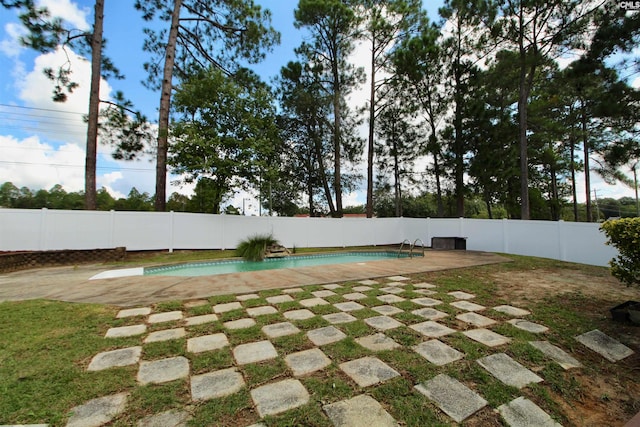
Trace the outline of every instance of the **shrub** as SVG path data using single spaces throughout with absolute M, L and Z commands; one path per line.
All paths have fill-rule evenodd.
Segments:
M 619 252 L 619 256 L 610 261 L 611 271 L 612 275 L 622 282 L 629 286 L 634 285 L 640 285 L 640 218 L 626 218 L 614 220 L 608 220 L 601 225 L 601 230 L 603 230 L 608 238 L 607 245 L 613 245 Z
M 236 250 L 237 255 L 249 261 L 262 261 L 265 256 L 267 247 L 278 244 L 278 241 L 270 234 L 268 235 L 256 235 L 240 242 Z

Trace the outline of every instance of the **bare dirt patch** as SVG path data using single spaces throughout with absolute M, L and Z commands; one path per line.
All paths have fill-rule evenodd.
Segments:
M 541 300 L 547 297 L 560 295 L 568 293 L 577 293 L 612 302 L 619 301 L 623 302 L 627 300 L 640 300 L 640 289 L 625 286 L 613 277 L 596 269 L 576 270 L 567 269 L 555 270 L 536 270 L 527 271 L 515 271 L 494 273 L 492 277 L 498 286 L 498 296 L 511 300 L 515 304 Z

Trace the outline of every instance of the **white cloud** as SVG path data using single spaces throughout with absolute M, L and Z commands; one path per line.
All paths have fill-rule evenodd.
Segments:
M 10 22 L 5 25 L 5 32 L 8 37 L 0 42 L 0 52 L 11 58 L 17 58 L 20 54 L 25 48 L 21 45 L 20 38 L 26 34 L 26 29 L 22 25 L 15 22 Z
M 55 149 L 52 145 L 41 142 L 39 136 L 33 136 L 20 140 L 10 136 L 0 136 L 0 150 L 3 154 L 0 164 L 0 182 L 12 182 L 19 187 L 25 186 L 34 189 L 49 189 L 56 184 L 61 184 L 66 191 L 77 191 L 84 188 L 84 150 L 73 144 L 66 144 Z
M 49 11 L 52 17 L 58 17 L 71 24 L 74 28 L 85 31 L 90 29 L 91 27 L 87 21 L 87 17 L 91 14 L 90 8 L 79 8 L 77 4 L 73 3 L 69 0 L 39 0 L 36 4 L 40 7 L 46 7 Z

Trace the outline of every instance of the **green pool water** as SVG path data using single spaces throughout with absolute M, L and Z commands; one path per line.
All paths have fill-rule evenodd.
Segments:
M 145 268 L 144 275 L 185 276 L 201 276 L 277 269 L 351 263 L 361 263 L 379 260 L 399 258 L 396 252 L 349 252 L 345 253 L 292 256 L 280 258 L 267 259 L 261 262 L 252 262 L 239 260 L 193 263 Z M 401 257 L 406 257 L 406 254 L 401 254 Z

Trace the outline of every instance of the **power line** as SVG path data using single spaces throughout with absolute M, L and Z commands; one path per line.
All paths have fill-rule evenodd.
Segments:
M 0 160 L 0 164 L 26 165 L 33 166 L 42 166 L 63 167 L 80 168 L 84 168 L 85 165 L 64 164 L 56 163 L 43 163 L 31 162 L 9 161 L 4 161 Z M 114 171 L 123 170 L 132 171 L 151 172 L 155 172 L 155 169 L 136 168 L 108 166 L 97 166 L 97 169 L 108 170 L 116 170 Z
M 37 111 L 45 111 L 70 114 L 82 115 L 83 116 L 87 114 L 85 113 L 84 113 L 69 111 L 42 108 L 30 107 L 14 105 L 0 103 L 0 107 L 5 107 L 21 109 Z

